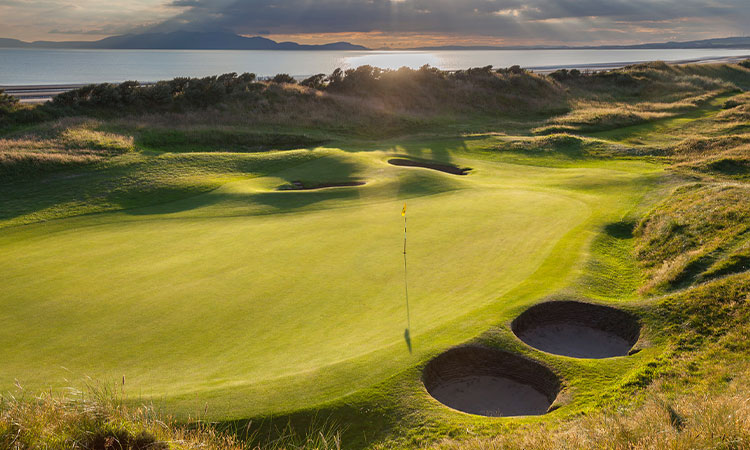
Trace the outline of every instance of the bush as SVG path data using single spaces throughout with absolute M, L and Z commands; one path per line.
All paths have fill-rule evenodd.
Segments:
M 501 74 L 511 74 L 522 75 L 528 73 L 528 71 L 527 70 L 522 68 L 518 65 L 515 65 L 508 68 L 501 68 L 496 70 L 496 73 Z M 577 73 L 578 71 L 574 69 Z
M 8 94 L 6 94 L 4 90 L 0 89 L 0 107 L 12 107 L 16 106 L 19 102 L 17 98 Z
M 282 84 L 296 84 L 297 82 L 293 77 L 288 74 L 284 73 L 280 74 L 278 74 L 274 76 L 271 80 L 273 83 Z
M 11 112 L 16 109 L 19 102 L 17 98 L 13 96 L 6 94 L 4 90 L 0 89 L 0 116 Z
M 344 73 L 340 68 L 336 68 L 325 80 L 328 87 L 335 87 L 343 81 Z
M 574 78 L 573 72 L 566 69 L 560 69 L 555 71 L 548 74 L 549 77 L 557 81 L 564 81 L 569 79 Z M 578 76 L 580 75 L 580 71 L 576 71 Z
M 307 78 L 300 82 L 300 85 L 308 87 L 314 89 L 320 90 L 324 89 L 326 85 L 325 81 L 326 79 L 326 75 L 321 73 L 322 74 L 317 74 Z
M 107 83 L 87 86 L 57 95 L 53 100 L 53 106 L 58 108 L 97 107 L 111 107 L 158 108 L 205 107 L 225 101 L 231 94 L 247 92 L 254 89 L 256 75 L 252 73 L 244 73 L 238 76 L 235 72 L 221 75 L 199 78 L 191 78 L 181 77 L 166 81 L 161 81 L 151 85 L 142 85 L 136 81 L 129 81 L 119 84 L 111 84 Z

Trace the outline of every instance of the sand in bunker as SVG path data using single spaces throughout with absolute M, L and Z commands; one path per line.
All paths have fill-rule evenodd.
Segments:
M 593 328 L 570 323 L 552 323 L 533 327 L 518 333 L 520 339 L 531 346 L 549 353 L 580 358 L 590 358 L 599 359 L 628 354 L 632 344 L 626 340 L 612 333 Z
M 486 376 L 471 376 L 450 381 L 435 387 L 431 391 L 431 395 L 440 402 L 453 408 L 468 413 L 496 417 L 506 416 L 537 415 L 546 413 L 551 403 L 546 396 L 530 386 L 504 377 Z

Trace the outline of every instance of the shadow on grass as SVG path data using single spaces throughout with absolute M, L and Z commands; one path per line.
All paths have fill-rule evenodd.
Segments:
M 213 128 L 183 130 L 177 129 L 149 128 L 136 133 L 135 143 L 138 147 L 152 151 L 169 152 L 238 152 L 242 153 L 251 152 L 260 152 L 276 150 L 290 150 L 315 147 L 324 144 L 324 140 L 300 134 L 267 133 L 229 129 Z
M 633 233 L 636 225 L 634 221 L 619 221 L 621 222 L 610 223 L 605 225 L 604 230 L 607 235 L 616 239 L 629 239 L 633 238 L 634 234 Z
M 463 138 L 459 139 L 453 138 L 451 139 L 442 139 L 430 140 L 421 143 L 406 141 L 393 146 L 391 150 L 395 153 L 404 154 L 414 159 L 418 159 L 426 162 L 430 162 L 438 164 L 446 164 L 450 165 L 453 159 L 453 154 L 457 152 L 465 152 L 470 151 L 465 141 L 472 138 Z
M 397 424 L 396 415 L 388 407 L 369 404 L 348 404 L 332 407 L 323 407 L 286 414 L 222 422 L 217 425 L 218 430 L 232 434 L 245 444 L 247 448 L 278 448 L 277 443 L 294 444 L 294 446 L 285 448 L 338 448 L 334 446 L 311 446 L 307 445 L 322 435 L 328 444 L 333 440 L 340 440 L 341 449 L 362 449 L 386 437 Z

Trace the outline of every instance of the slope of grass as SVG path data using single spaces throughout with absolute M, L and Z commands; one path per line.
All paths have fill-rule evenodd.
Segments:
M 708 185 L 695 184 L 682 187 L 654 209 L 638 226 L 636 234 L 638 240 L 636 255 L 646 271 L 648 281 L 643 287 L 644 291 L 671 289 L 734 271 L 741 272 L 747 269 L 742 263 L 742 250 L 750 240 L 750 188 L 745 185 Z

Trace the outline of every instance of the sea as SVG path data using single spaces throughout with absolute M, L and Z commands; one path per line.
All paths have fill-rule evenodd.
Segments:
M 89 50 L 67 49 L 0 49 L 0 86 L 71 84 L 131 81 L 149 82 L 180 77 L 198 77 L 233 72 L 252 72 L 262 78 L 284 72 L 298 78 L 320 73 L 328 74 L 337 68 L 348 69 L 363 65 L 370 65 L 388 69 L 404 67 L 417 68 L 425 64 L 446 70 L 454 70 L 491 65 L 498 68 L 516 65 L 535 70 L 548 70 L 561 67 L 586 69 L 601 68 L 611 65 L 659 60 L 668 61 L 690 61 L 750 55 L 749 49 L 627 49 L 613 50 L 591 49 L 532 50 L 450 50 L 428 51 L 318 51 L 182 50 Z

